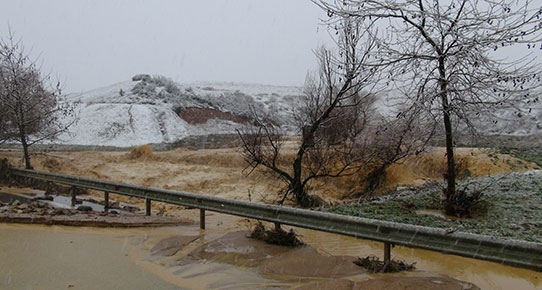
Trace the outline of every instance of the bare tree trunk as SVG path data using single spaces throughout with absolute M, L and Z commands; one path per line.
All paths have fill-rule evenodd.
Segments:
M 292 181 L 291 188 L 292 192 L 297 202 L 300 206 L 305 208 L 311 206 L 309 200 L 308 194 L 307 194 L 303 185 L 300 179 L 295 179 Z
M 293 178 L 291 184 L 291 189 L 292 193 L 295 197 L 299 205 L 303 207 L 309 207 L 308 195 L 303 184 L 302 177 L 302 163 L 304 155 L 306 151 L 310 146 L 314 136 L 315 131 L 313 126 L 311 126 L 306 135 L 303 136 L 302 142 L 298 151 L 295 159 L 293 163 Z
M 384 180 L 386 176 L 386 169 L 392 164 L 387 162 L 376 168 L 368 175 L 366 179 L 369 183 L 366 189 L 366 195 L 369 196 L 375 193 L 376 189 L 380 187 L 383 183 Z
M 306 195 L 301 181 L 302 163 L 302 156 L 303 156 L 301 152 L 299 152 L 296 158 L 293 163 L 293 168 L 294 174 L 292 182 L 291 187 L 292 192 L 297 200 L 301 206 L 305 206 L 299 202 L 307 198 L 304 196 Z
M 21 141 L 22 141 L 23 153 L 24 153 L 25 167 L 26 169 L 30 169 L 32 170 L 33 168 L 31 164 L 31 159 L 29 151 L 29 147 L 28 142 L 27 142 L 25 137 L 23 137 Z
M 446 145 L 447 167 L 447 171 L 445 176 L 447 181 L 446 198 L 445 210 L 448 215 L 456 215 L 454 204 L 457 198 L 456 193 L 456 181 L 455 160 L 453 143 L 452 128 L 449 113 L 444 113 L 444 120 L 446 135 Z
M 28 143 L 27 134 L 26 130 L 25 115 L 23 111 L 23 106 L 21 103 L 18 107 L 19 119 L 20 124 L 19 127 L 19 133 L 21 144 L 23 148 L 24 159 L 25 163 L 25 168 L 28 169 L 33 169 L 32 165 L 31 164 L 31 160 L 29 150 L 30 145 Z
M 445 129 L 446 143 L 447 170 L 445 177 L 447 182 L 445 210 L 446 214 L 455 215 L 455 209 L 454 205 L 456 198 L 456 178 L 454 148 L 454 144 L 451 119 L 450 114 L 450 108 L 447 91 L 448 84 L 446 78 L 446 73 L 444 57 L 439 57 L 439 71 L 440 77 L 439 81 L 440 85 L 440 95 L 442 104 L 444 127 Z

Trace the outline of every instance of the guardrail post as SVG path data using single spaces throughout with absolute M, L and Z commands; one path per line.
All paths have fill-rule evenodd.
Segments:
M 109 208 L 109 193 L 108 191 L 104 191 L 104 212 L 108 212 Z
M 71 206 L 74 207 L 75 207 L 76 203 L 77 203 L 76 194 L 76 190 L 75 186 L 71 186 L 70 190 L 71 196 Z
M 205 209 L 201 209 L 200 207 L 200 229 L 204 230 L 205 228 Z
M 52 182 L 51 181 L 47 181 L 45 189 L 45 194 L 47 195 L 51 193 Z
M 145 212 L 146 216 L 150 216 L 151 214 L 151 199 L 147 198 L 145 198 Z
M 391 243 L 385 242 L 384 245 L 384 267 L 388 267 L 386 266 L 389 265 L 391 261 Z
M 274 223 L 275 229 L 275 231 L 279 231 L 281 228 L 281 223 L 277 222 Z
M 5 158 L 0 161 L 0 181 L 3 180 L 8 181 L 9 179 L 9 170 L 10 166 L 7 158 Z

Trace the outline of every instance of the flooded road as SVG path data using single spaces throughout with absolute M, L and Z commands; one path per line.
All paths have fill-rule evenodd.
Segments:
M 295 253 L 289 258 L 279 250 L 258 248 L 257 251 L 266 251 L 264 259 L 279 255 L 285 264 L 273 270 L 273 263 L 266 264 L 265 269 L 250 266 L 258 257 L 242 255 L 254 250 L 252 246 L 228 241 L 220 238 L 229 233 L 241 230 L 248 230 L 250 221 L 235 217 L 209 213 L 207 217 L 207 228 L 204 232 L 197 226 L 188 226 L 156 228 L 113 229 L 27 225 L 0 224 L 0 289 L 292 289 L 330 278 L 335 274 L 322 277 L 314 277 L 308 274 L 290 275 L 292 270 L 297 271 L 304 267 L 311 267 L 316 270 L 325 268 L 326 264 L 316 265 L 308 257 L 315 255 L 308 247 Z M 415 272 L 396 274 L 347 274 L 347 279 L 353 281 L 393 277 L 436 277 L 445 276 L 477 285 L 482 289 L 542 289 L 542 273 L 481 261 L 415 249 L 397 247 L 392 250 L 392 258 L 417 263 Z M 361 257 L 373 254 L 382 256 L 382 244 L 343 236 L 301 229 L 296 229 L 303 241 L 314 248 L 322 257 L 343 256 Z M 155 248 L 162 240 L 180 236 L 193 238 L 170 254 L 162 255 L 155 254 Z M 227 253 L 220 256 L 211 256 L 219 244 Z M 351 271 L 337 266 L 330 271 Z M 349 259 L 344 265 L 351 265 Z
M 117 234 L 110 230 L 101 230 L 97 229 L 32 225 L 0 224 L 0 289 L 41 289 L 45 290 L 64 289 L 182 289 L 160 279 L 137 265 L 137 261 L 133 261 L 128 255 L 130 247 L 119 239 Z

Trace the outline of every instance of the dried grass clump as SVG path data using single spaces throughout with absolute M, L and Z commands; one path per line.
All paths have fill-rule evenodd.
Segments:
M 138 159 L 150 159 L 154 157 L 154 154 L 151 146 L 147 144 L 148 145 L 136 146 L 132 147 L 128 157 L 133 160 Z
M 251 238 L 265 241 L 266 243 L 283 246 L 296 247 L 305 245 L 305 243 L 299 239 L 297 234 L 291 229 L 290 231 L 286 231 L 280 228 L 276 228 L 272 230 L 267 230 L 264 225 L 260 221 L 256 226 L 249 236 Z
M 385 261 L 381 261 L 378 257 L 373 255 L 363 258 L 359 258 L 353 262 L 353 263 L 366 269 L 374 273 L 393 273 L 405 271 L 411 271 L 415 269 L 415 263 L 409 264 L 404 261 L 391 260 L 389 264 L 386 264 Z

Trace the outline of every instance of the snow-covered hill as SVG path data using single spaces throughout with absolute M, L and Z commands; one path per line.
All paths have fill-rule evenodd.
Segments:
M 70 127 L 69 131 L 61 135 L 55 142 L 63 144 L 113 146 L 125 147 L 153 143 L 169 143 L 191 136 L 235 133 L 235 129 L 245 126 L 253 120 L 252 111 L 271 120 L 287 133 L 296 132 L 293 116 L 293 106 L 301 93 L 301 88 L 259 85 L 220 83 L 203 83 L 179 84 L 161 76 L 137 75 L 131 80 L 80 94 L 67 95 L 67 101 L 75 103 L 78 122 Z
M 237 129 L 254 122 L 254 113 L 258 116 L 272 122 L 286 134 L 295 134 L 299 133 L 294 116 L 294 109 L 299 103 L 303 88 L 262 85 L 230 83 L 204 83 L 179 84 L 163 76 L 136 75 L 131 80 L 80 94 L 67 95 L 67 101 L 75 104 L 78 122 L 70 127 L 69 131 L 59 136 L 55 143 L 74 145 L 110 146 L 125 147 L 153 143 L 172 143 L 189 137 L 226 134 L 235 134 Z M 523 136 L 542 136 L 542 103 L 532 103 L 521 113 L 515 110 L 491 108 L 493 117 L 498 115 L 498 119 L 484 117 L 473 111 L 471 121 L 486 136 L 510 136 L 517 139 Z M 391 112 L 391 106 L 380 100 L 377 110 L 383 112 Z M 456 138 L 468 132 L 468 128 L 462 124 L 458 124 Z M 471 145 L 472 135 L 468 135 L 457 142 Z M 397 114 L 390 114 L 391 118 Z

